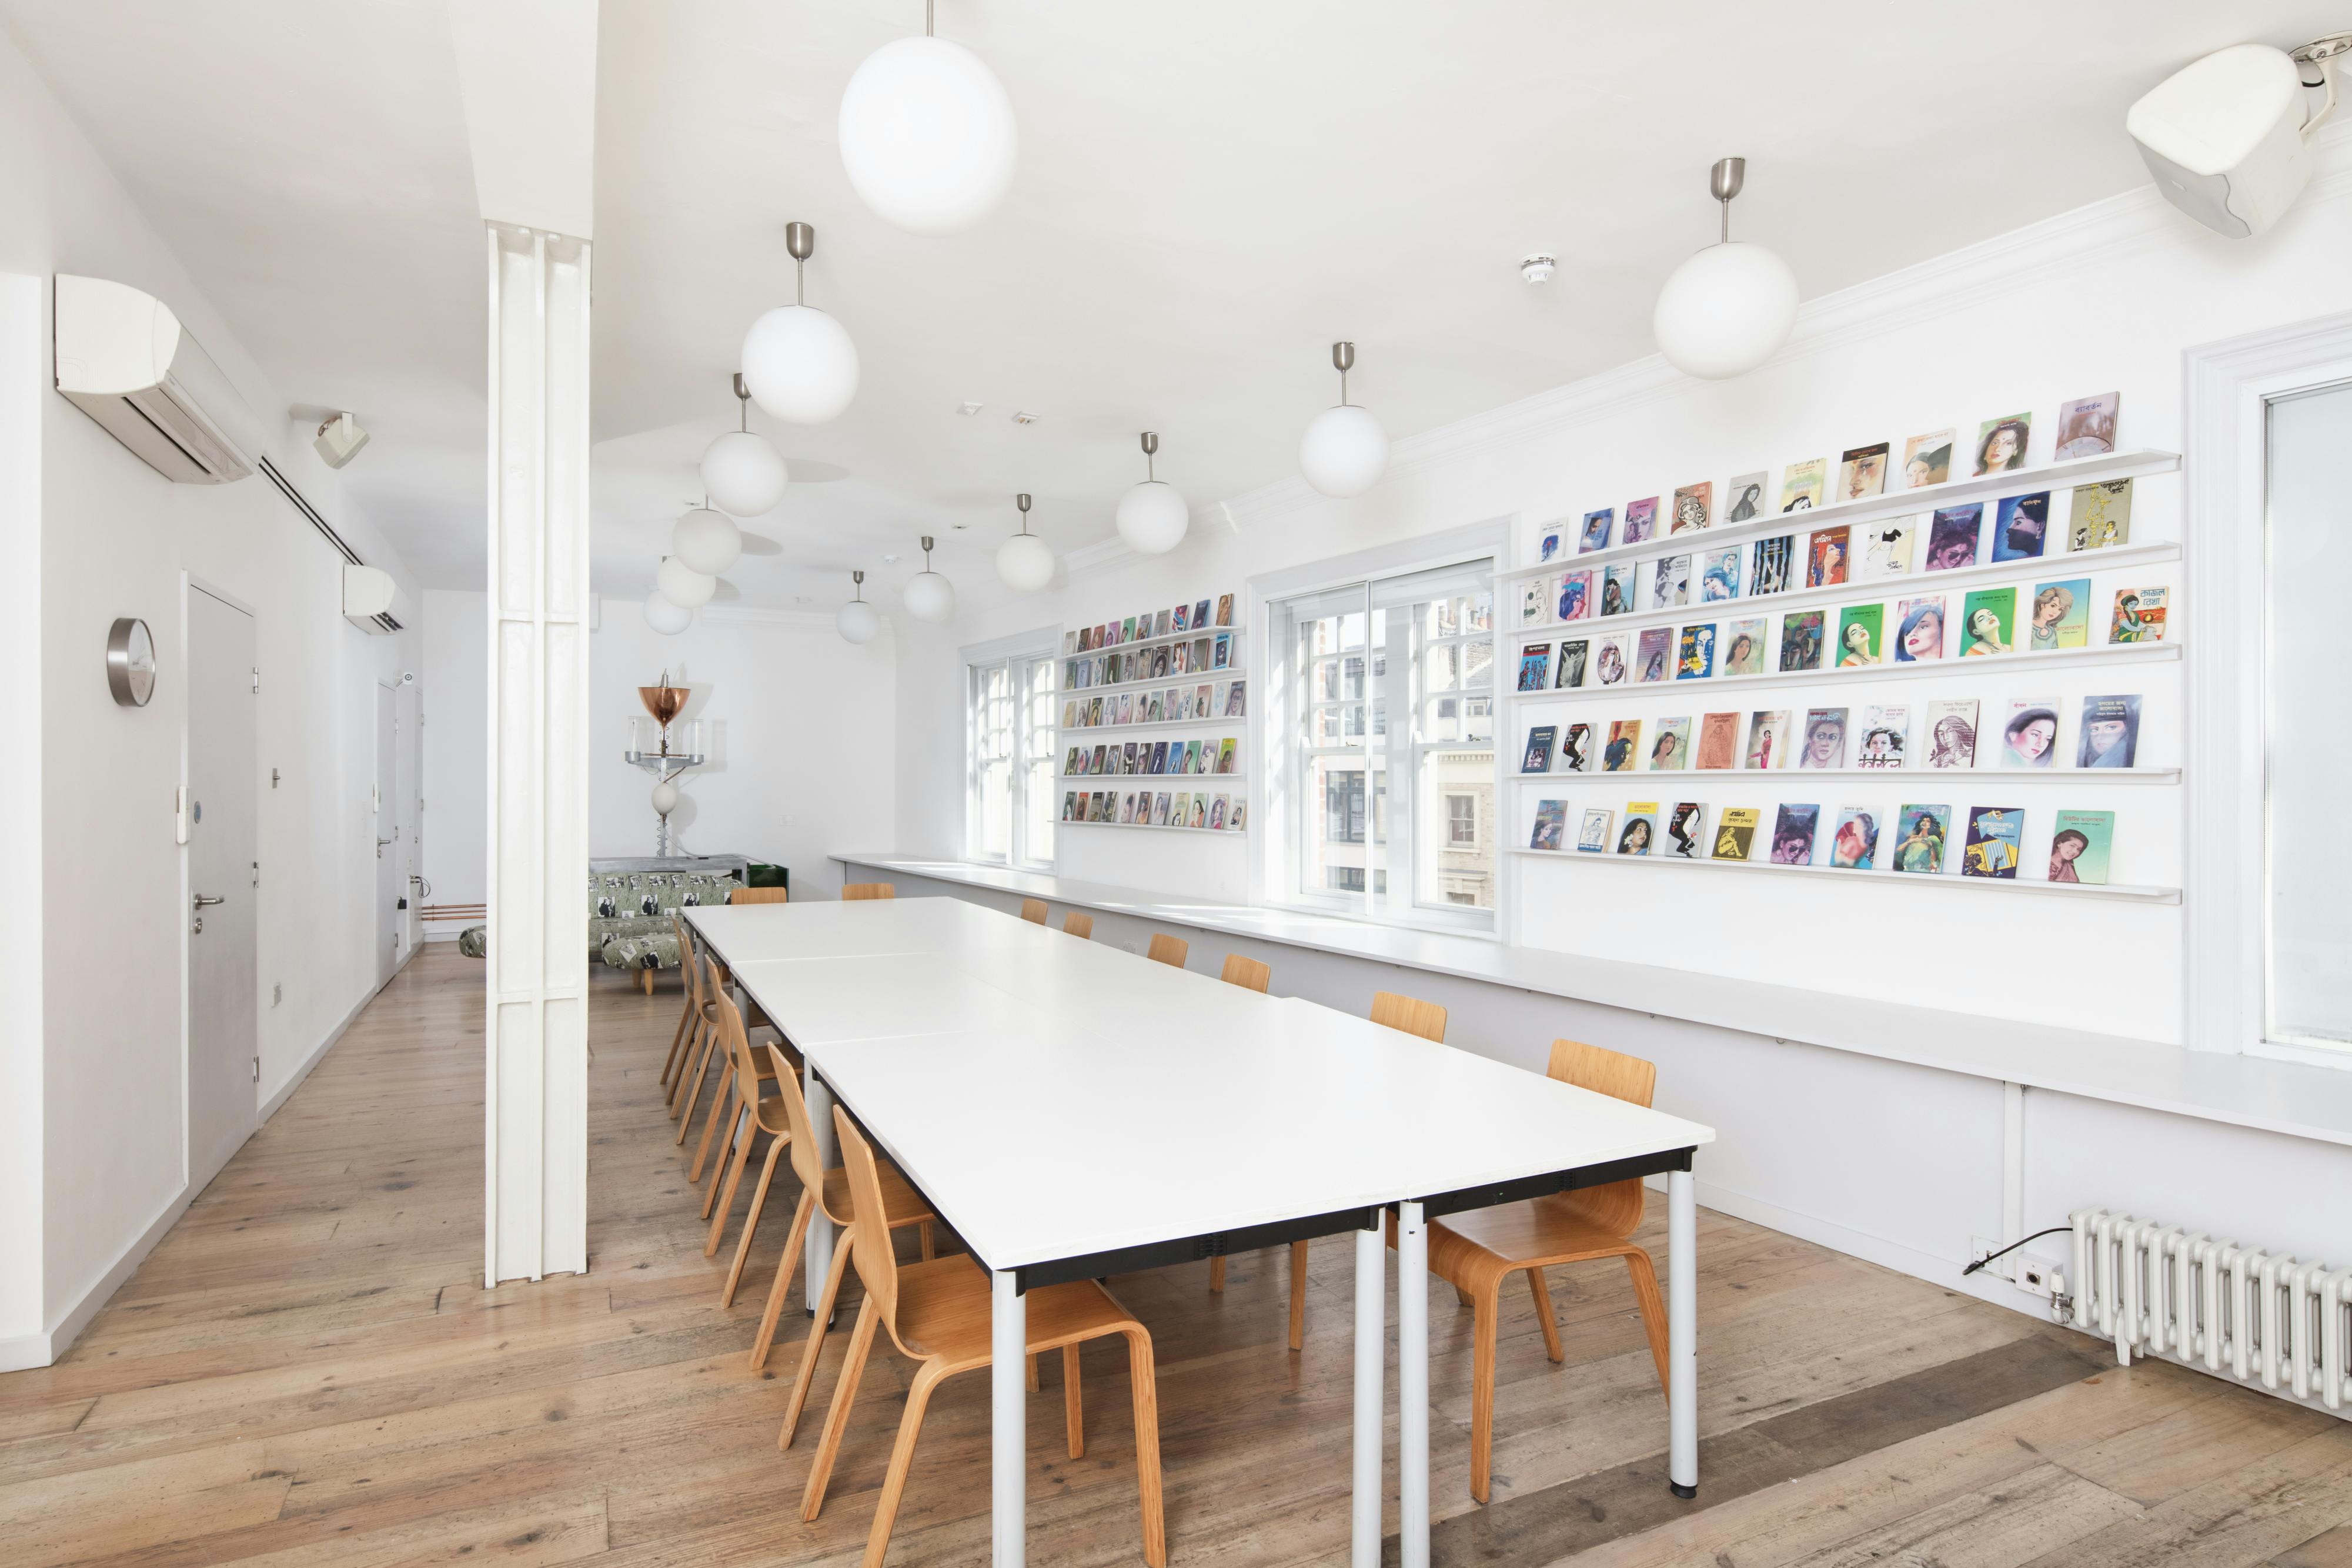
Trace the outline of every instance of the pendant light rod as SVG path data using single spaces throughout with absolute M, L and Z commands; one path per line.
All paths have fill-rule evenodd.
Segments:
M 1153 460 L 1159 448 L 1159 436 L 1157 432 L 1143 432 L 1140 438 L 1141 447 L 1147 457 L 1147 482 L 1157 481 Z
M 1355 345 L 1350 341 L 1333 342 L 1331 352 L 1332 361 L 1340 376 L 1341 405 L 1348 404 L 1347 387 L 1347 376 L 1355 362 Z
M 927 573 L 930 570 L 929 555 L 934 548 L 934 539 L 932 536 L 922 536 L 920 542 L 925 557 L 925 570 Z
M 1019 493 L 1016 497 L 1016 503 L 1022 516 L 1020 531 L 1024 536 L 1027 534 L 1027 517 L 1031 507 L 1032 498 L 1028 493 Z
M 862 601 L 862 585 L 866 573 L 861 570 L 856 570 L 852 572 L 854 584 L 854 599 Z
M 786 225 L 787 249 L 796 264 L 795 304 L 804 304 L 804 265 L 814 251 L 814 235 L 813 225 L 802 221 L 791 221 Z
M 1744 184 L 1745 157 L 1727 157 L 1717 161 L 1710 171 L 1710 191 L 1721 205 L 1721 241 L 1729 243 L 1729 215 L 1731 201 L 1740 193 Z
M 926 0 L 926 37 L 934 37 L 934 16 L 935 0 Z
M 732 384 L 735 394 L 739 399 L 739 431 L 748 434 L 748 405 L 751 395 L 744 377 L 740 371 L 733 374 Z

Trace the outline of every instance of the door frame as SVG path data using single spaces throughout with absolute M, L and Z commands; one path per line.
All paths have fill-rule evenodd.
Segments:
M 180 936 L 180 1093 L 182 1111 L 181 1181 L 184 1196 L 193 1183 L 193 936 L 187 918 L 193 894 L 189 823 L 183 818 L 177 824 L 177 913 Z M 200 592 L 250 617 L 255 628 L 257 669 L 259 614 L 250 603 L 207 580 L 182 569 L 177 652 L 182 687 L 179 720 L 178 798 L 183 813 L 193 785 L 191 773 L 190 628 L 192 621 L 191 593 Z M 255 1054 L 259 1055 L 262 1010 L 258 993 L 260 926 L 257 888 L 255 911 Z M 256 856 L 258 852 L 258 713 L 256 709 Z M 254 1117 L 257 1130 L 261 1098 L 257 1081 L 254 1086 Z

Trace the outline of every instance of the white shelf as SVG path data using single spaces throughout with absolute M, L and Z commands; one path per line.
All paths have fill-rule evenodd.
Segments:
M 1065 783 L 1087 785 L 1090 789 L 1097 789 L 1119 783 L 1129 789 L 1150 787 L 1156 789 L 1166 787 L 1172 792 L 1179 788 L 1199 792 L 1198 788 L 1190 784 L 1171 785 L 1168 781 L 1191 779 L 1210 780 L 1242 780 L 1248 776 L 1239 771 L 1228 773 L 1190 774 L 1139 774 L 1056 775 Z
M 2176 905 L 2181 900 L 2179 888 L 2115 883 L 2107 884 L 2051 883 L 2041 879 L 2002 879 L 1962 876 L 1954 873 L 1916 873 L 1819 865 L 1786 865 L 1765 861 L 1687 860 L 1661 854 L 1637 856 L 1601 852 L 1512 848 L 1509 854 L 1532 859 L 1650 867 L 1713 868 L 1734 872 L 1818 876 L 1936 887 L 1962 887 Z M 1759 841 L 1766 836 L 1764 823 L 1757 828 Z
M 1135 730 L 1241 724 L 1245 722 L 1246 715 L 1224 715 L 1203 718 L 1150 721 L 1120 725 L 1082 726 L 1055 726 L 1066 737 L 1082 737 L 1089 735 L 1116 735 Z
M 1066 651 L 1059 656 L 1066 659 L 1095 657 L 1099 654 L 1191 641 L 1202 637 L 1212 637 L 1223 633 L 1238 634 L 1242 628 L 1235 625 L 1193 628 L 1188 631 L 1113 643 L 1080 650 Z
M 2119 784 L 2173 785 L 2180 782 L 2180 768 L 2090 768 L 2068 766 L 2036 769 L 1967 768 L 1934 768 L 1908 766 L 1895 768 L 1747 768 L 1526 773 L 1513 773 L 1511 779 L 1528 786 L 1612 780 L 1630 785 L 1633 780 L 1654 781 L 1668 779 L 1701 780 L 1927 780 L 1979 779 L 2028 783 L 2069 782 Z
M 1247 835 L 1249 829 L 1228 827 L 1218 829 L 1186 827 L 1152 823 L 1147 824 L 1092 821 L 1087 822 L 1060 821 L 1055 825 L 1063 828 L 1077 827 L 1193 833 L 1221 837 Z
M 2179 454 L 2150 449 L 2110 454 L 1989 475 L 1955 477 L 1943 484 L 1821 507 L 1799 513 L 1770 512 L 1748 521 L 1653 538 L 1636 544 L 1555 558 L 1552 561 L 1496 574 L 1498 582 L 1514 583 L 1570 569 L 1649 559 L 1778 534 L 1905 517 L 1974 501 L 2097 482 L 2175 472 L 2181 463 Z M 1563 518 L 1564 538 L 1580 519 Z M 1660 525 L 1671 520 L 1662 512 Z
M 2024 667 L 2072 668 L 2106 664 L 2173 662 L 2180 657 L 2181 643 L 2167 642 L 2119 644 L 2036 653 L 2032 652 L 1900 663 L 1884 662 L 1865 665 L 1792 672 L 1769 671 L 1758 674 L 1641 683 L 1627 681 L 1614 685 L 1536 691 L 1508 690 L 1508 699 L 1523 705 L 1622 700 L 1636 694 L 1664 695 L 1672 691 L 1700 693 L 1782 685 L 1918 678 L 2015 670 Z M 1824 658 L 1835 639 L 1824 637 Z
M 1885 601 L 1927 596 L 1947 584 L 1968 585 L 2008 578 L 2076 576 L 2170 562 L 2180 559 L 2180 545 L 2168 542 L 2120 546 L 1930 572 L 1922 570 L 1820 588 L 1793 589 L 1775 594 L 1748 595 L 1617 615 L 1526 624 L 1507 634 L 1519 641 L 1605 635 L 1657 625 L 1683 625 L 1720 619 L 1749 619 L 1776 610 L 1796 610 L 1816 605 L 1873 602 L 1868 594 L 1883 589 Z M 1552 562 L 1552 572 L 1576 569 L 1577 561 Z
M 1190 671 L 1119 683 L 1064 688 L 1056 694 L 1066 699 L 1084 699 L 1093 695 L 1154 687 L 1164 688 L 1174 685 L 1192 685 L 1247 678 L 1237 664 L 1202 671 Z

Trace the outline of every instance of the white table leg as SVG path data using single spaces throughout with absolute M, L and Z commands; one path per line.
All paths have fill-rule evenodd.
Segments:
M 1428 1568 L 1430 1558 L 1430 1501 L 1428 1350 L 1427 1229 L 1422 1203 L 1399 1203 L 1397 1260 L 1399 1308 L 1401 1557 L 1402 1568 Z
M 1695 1177 L 1686 1168 L 1668 1173 L 1669 1218 L 1667 1310 L 1669 1335 L 1670 1489 L 1678 1498 L 1696 1498 L 1698 1477 L 1696 1372 L 1696 1270 Z
M 992 1273 L 992 1568 L 1023 1568 L 1025 1545 L 1025 1431 L 1026 1360 L 1025 1302 L 1012 1271 Z
M 1351 1521 L 1351 1568 L 1380 1568 L 1381 1554 L 1385 1335 L 1385 1238 L 1379 1228 L 1355 1233 L 1354 1373 L 1353 1408 L 1353 1479 Z
M 835 1228 L 819 1201 L 814 1206 L 804 1240 L 803 1267 L 804 1307 L 813 1314 L 822 1297 L 823 1282 L 829 1271 L 836 1239 Z M 811 1063 L 804 1072 L 804 1095 L 820 1168 L 830 1171 L 837 1163 L 832 1094 Z

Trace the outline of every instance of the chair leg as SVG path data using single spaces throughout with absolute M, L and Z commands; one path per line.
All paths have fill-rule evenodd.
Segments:
M 1038 1357 L 1033 1353 L 1026 1357 L 1026 1379 L 1025 1385 L 1027 1393 L 1034 1394 L 1040 1392 L 1041 1385 Z
M 846 1428 L 849 1414 L 879 1319 L 877 1299 L 869 1294 L 864 1301 L 853 1332 L 847 1355 L 822 1432 L 821 1438 L 806 1484 L 802 1512 L 803 1521 L 813 1521 L 819 1514 L 830 1475 Z
M 1491 1474 L 1500 1279 L 1483 1283 L 1474 1297 L 1474 1354 L 1470 1490 L 1475 1500 L 1483 1505 L 1488 1501 Z
M 688 1025 L 697 1011 L 690 992 L 674 1034 L 674 1038 L 658 1081 L 662 1085 L 670 1085 L 674 1070 L 688 1036 Z
M 1146 1560 L 1150 1568 L 1166 1568 L 1167 1557 L 1153 1349 L 1148 1333 L 1139 1327 L 1128 1331 L 1138 1470 Z
M 700 1015 L 700 1009 L 689 1000 L 688 1008 L 693 1016 L 688 1025 L 686 1042 L 677 1071 L 670 1078 L 667 1103 L 668 1114 L 675 1120 L 680 1113 L 680 1103 L 686 1082 L 702 1054 L 705 1021 Z
M 1290 1293 L 1288 1335 L 1289 1348 L 1294 1352 L 1302 1351 L 1305 1319 L 1308 1246 L 1304 1240 L 1292 1243 L 1290 1258 Z
M 734 1096 L 730 1092 L 735 1083 L 731 1061 L 722 1071 L 706 1117 L 704 1131 L 688 1172 L 689 1184 L 699 1183 L 707 1156 L 723 1109 L 730 1107 Z M 730 1145 L 722 1145 L 720 1157 L 722 1164 L 734 1134 L 734 1124 L 731 1118 L 729 1123 Z M 709 1205 L 707 1199 L 702 1211 L 703 1218 L 708 1218 Z
M 942 1377 L 933 1370 L 937 1364 L 927 1362 L 913 1379 L 877 1503 L 863 1560 L 863 1568 L 882 1568 L 911 1465 L 911 1459 L 929 1396 Z
M 712 1219 L 706 1243 L 705 1257 L 715 1255 L 758 1132 L 751 1107 L 739 1096 L 730 1119 L 729 1138 L 733 1146 L 733 1158 L 729 1161 L 726 1149 L 721 1149 L 720 1163 L 729 1166 L 723 1187 L 714 1166 L 711 1190 L 706 1197 L 705 1214 Z
M 789 1134 L 772 1135 L 761 1173 L 755 1186 L 722 1296 L 722 1307 L 731 1307 L 741 1277 L 779 1160 L 790 1141 Z
M 1085 1449 L 1078 1345 L 1075 1343 L 1063 1347 L 1063 1367 L 1066 1388 L 1066 1423 L 1068 1458 L 1075 1459 L 1083 1458 Z
M 705 1047 L 692 1073 L 690 1086 L 683 1102 L 679 1120 L 679 1129 L 675 1141 L 681 1145 L 689 1130 L 695 1106 L 698 1102 L 704 1080 L 714 1056 L 719 1053 L 715 1050 L 717 1032 L 716 1027 L 708 1027 L 706 1030 Z
M 778 1441 L 779 1449 L 790 1447 L 812 1383 L 814 1370 L 850 1255 L 850 1228 L 844 1227 L 836 1237 L 833 1260 L 813 1321 Z
M 1653 1354 L 1662 1394 L 1667 1394 L 1670 1386 L 1667 1315 L 1651 1258 L 1644 1250 L 1625 1254 L 1625 1260 L 1636 1295 L 1639 1311 Z
M 1546 1281 L 1539 1266 L 1526 1270 L 1527 1276 L 1549 1359 L 1556 1364 L 1564 1362 L 1564 1354 Z
M 1226 1259 L 1223 1254 L 1212 1258 L 1209 1282 L 1211 1292 L 1222 1292 L 1226 1287 Z
M 935 1260 L 935 1226 L 931 1219 L 924 1219 L 919 1223 L 919 1252 L 921 1260 L 929 1261 Z
M 814 1206 L 814 1195 L 804 1189 L 796 1206 L 785 1246 L 778 1260 L 776 1275 L 765 1304 L 749 1364 L 753 1371 L 763 1368 L 772 1347 L 783 1306 L 789 1299 L 789 1288 L 801 1257 L 805 1233 Z
M 1458 1305 L 1464 1308 L 1472 1307 L 1474 1303 L 1471 1294 L 1465 1290 L 1456 1285 L 1455 1289 Z

